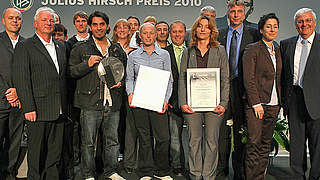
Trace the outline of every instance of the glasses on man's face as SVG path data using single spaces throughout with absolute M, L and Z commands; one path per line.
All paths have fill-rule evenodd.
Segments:
M 313 21 L 313 18 L 310 18 L 306 19 L 300 19 L 296 21 L 298 25 L 306 24 L 310 24 L 313 23 L 314 19 Z

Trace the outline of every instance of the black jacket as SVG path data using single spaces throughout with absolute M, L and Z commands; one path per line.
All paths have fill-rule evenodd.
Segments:
M 72 48 L 69 61 L 69 65 L 70 73 L 71 77 L 77 79 L 77 84 L 74 99 L 74 105 L 79 108 L 89 110 L 103 110 L 104 88 L 104 84 L 99 78 L 97 72 L 97 64 L 90 68 L 88 65 L 88 60 L 91 55 L 97 55 L 102 57 L 102 55 L 99 50 L 98 50 L 92 37 L 90 37 L 88 41 L 78 43 Z M 122 61 L 125 67 L 126 65 L 127 57 L 125 53 L 119 44 L 113 43 L 110 40 L 111 45 L 108 49 L 109 56 L 115 57 Z M 121 105 L 122 100 L 123 82 L 121 88 L 116 88 L 110 89 L 110 92 L 112 100 L 112 105 L 111 110 L 115 111 L 119 110 Z
M 12 71 L 13 85 L 16 87 L 22 107 L 23 113 L 36 111 L 37 115 L 37 121 L 54 121 L 58 119 L 60 115 L 60 108 L 62 109 L 62 113 L 66 115 L 67 111 L 67 102 L 66 79 L 66 72 L 67 64 L 65 52 L 65 46 L 60 42 L 53 40 L 55 46 L 59 68 L 59 74 L 57 71 L 54 63 L 45 47 L 36 34 L 34 36 L 18 43 L 14 51 Z

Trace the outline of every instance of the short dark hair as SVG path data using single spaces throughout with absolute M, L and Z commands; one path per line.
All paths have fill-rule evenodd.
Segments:
M 73 19 L 73 23 L 75 23 L 75 21 L 78 17 L 86 19 L 88 22 L 88 14 L 87 16 L 86 12 L 82 11 L 78 11 L 74 14 Z
M 54 24 L 54 29 L 53 34 L 55 34 L 57 32 L 63 32 L 66 37 L 67 35 L 67 29 L 65 28 L 66 27 L 61 24 Z
M 275 19 L 277 20 L 278 28 L 279 26 L 279 18 L 274 14 L 276 13 L 270 13 L 265 15 L 264 14 L 261 18 L 260 16 L 260 19 L 258 23 L 258 28 L 259 30 L 263 29 L 263 28 L 265 24 L 268 19 Z
M 139 21 L 138 17 L 134 16 L 129 16 L 127 19 L 127 20 L 132 19 L 133 19 L 137 20 L 139 27 L 140 25 L 140 19 Z
M 160 21 L 156 23 L 155 26 L 155 27 L 160 24 L 166 24 L 168 28 L 169 31 L 169 24 L 165 21 Z
M 109 17 L 104 13 L 100 11 L 96 11 L 91 14 L 90 15 L 88 19 L 88 24 L 90 27 L 92 23 L 92 19 L 95 17 L 100 17 L 104 20 L 107 25 L 109 25 Z M 110 31 L 110 26 L 107 30 L 107 35 Z
M 185 23 L 180 20 L 177 20 L 175 21 L 171 24 L 169 28 L 169 32 L 172 30 L 172 26 L 175 24 L 182 24 L 184 27 L 185 32 L 186 31 L 186 27 Z

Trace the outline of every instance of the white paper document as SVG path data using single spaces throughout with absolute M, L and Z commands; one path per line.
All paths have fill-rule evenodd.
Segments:
M 163 107 L 164 102 L 167 89 L 170 76 L 170 72 L 168 71 L 158 69 L 146 66 L 140 65 L 133 95 L 132 104 L 134 106 L 154 111 L 161 112 Z

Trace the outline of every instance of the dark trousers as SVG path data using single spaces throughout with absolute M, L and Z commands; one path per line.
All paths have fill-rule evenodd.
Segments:
M 128 106 L 128 102 L 126 100 L 126 103 L 125 103 L 127 111 L 126 116 L 126 125 L 125 140 L 124 159 L 124 167 L 127 168 L 136 169 L 137 159 L 137 150 L 138 138 L 137 131 L 135 125 L 134 117 L 133 113 L 133 109 Z
M 306 144 L 306 140 L 308 140 L 308 144 L 310 156 L 311 167 L 309 175 L 309 180 L 316 180 L 320 179 L 320 119 L 312 119 L 309 114 L 307 110 L 304 98 L 303 91 L 300 87 L 294 86 L 292 95 L 290 101 L 288 112 L 288 116 L 290 136 L 290 166 L 296 174 L 300 180 L 306 179 L 305 173 L 307 169 L 307 159 Z
M 73 129 L 74 131 L 73 123 L 71 119 L 67 119 L 64 124 L 63 143 L 61 158 L 60 167 L 60 178 L 61 180 L 68 179 L 72 179 L 74 176 L 73 168 L 74 162 L 73 140 Z
M 246 179 L 249 180 L 265 180 L 265 172 L 267 165 L 270 151 L 270 147 L 274 130 L 278 115 L 279 111 L 279 106 L 271 106 L 263 105 L 264 114 L 262 119 L 258 119 L 256 116 L 253 108 L 247 106 L 245 111 L 246 115 L 248 134 L 246 149 L 246 161 L 245 159 Z
M 229 106 L 225 114 L 225 120 L 229 119 L 233 119 L 233 128 L 234 146 L 234 150 L 232 153 L 232 163 L 234 174 L 234 180 L 245 180 L 245 175 L 244 165 L 245 153 L 244 149 L 245 145 L 241 141 L 242 134 L 240 132 L 245 123 L 244 118 L 244 113 L 243 94 L 241 94 L 240 90 L 242 86 L 239 81 L 238 77 L 231 80 L 230 89 L 230 101 Z M 231 140 L 228 127 L 222 124 L 220 137 L 219 138 L 219 155 L 220 155 L 219 159 L 222 158 L 218 163 L 219 170 L 218 171 L 218 176 L 221 176 L 221 174 L 228 173 L 228 165 L 231 149 L 230 144 Z
M 33 122 L 27 121 L 28 149 L 28 180 L 55 180 L 59 179 L 59 175 L 58 166 L 60 160 L 62 148 L 63 138 L 64 125 L 65 117 L 64 119 L 61 114 L 58 120 L 54 121 L 37 121 Z
M 139 108 L 133 108 L 135 123 L 137 130 L 139 141 L 139 147 L 138 156 L 139 160 L 138 167 L 138 174 L 140 177 L 147 176 L 153 177 L 153 173 L 158 176 L 165 176 L 169 175 L 169 153 L 168 155 L 169 149 L 169 136 L 168 119 L 167 114 L 160 114 L 156 112 Z M 154 159 L 153 157 L 151 139 L 151 130 L 155 140 Z
M 25 137 L 23 134 L 25 129 L 25 119 L 21 109 L 15 108 L 11 108 L 11 110 L 9 118 L 9 140 L 10 144 L 9 151 L 8 155 L 9 159 L 8 171 L 11 176 L 14 177 L 18 174 L 18 169 L 23 161 L 24 158 L 27 150 L 27 145 Z
M 9 132 L 8 123 L 9 119 L 10 109 L 5 109 L 4 106 L 3 102 L 0 101 L 1 105 L 0 103 L 0 177 L 5 175 L 1 173 L 3 173 L 5 172 L 8 166 L 8 161 L 9 141 Z

